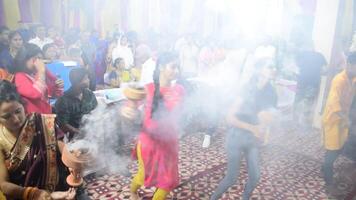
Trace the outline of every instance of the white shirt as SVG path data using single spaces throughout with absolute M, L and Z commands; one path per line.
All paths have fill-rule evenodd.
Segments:
M 114 48 L 112 52 L 112 56 L 113 62 L 118 58 L 123 58 L 125 62 L 125 66 L 126 68 L 130 68 L 134 63 L 133 55 L 132 51 L 129 47 L 125 46 L 118 45 L 118 46 Z
M 32 39 L 28 42 L 34 44 L 41 48 L 42 51 L 43 47 L 44 46 L 47 44 L 49 44 L 54 42 L 53 40 L 49 38 L 45 38 L 42 40 L 38 37 Z
M 142 66 L 140 82 L 141 85 L 145 85 L 153 82 L 153 74 L 155 69 L 156 63 L 156 62 L 153 58 L 149 58 L 147 61 L 146 60 Z

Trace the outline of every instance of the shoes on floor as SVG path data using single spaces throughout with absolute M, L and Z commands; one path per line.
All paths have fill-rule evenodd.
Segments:
M 206 135 L 205 134 L 204 139 L 202 146 L 204 148 L 208 148 L 210 145 L 211 136 L 210 135 Z

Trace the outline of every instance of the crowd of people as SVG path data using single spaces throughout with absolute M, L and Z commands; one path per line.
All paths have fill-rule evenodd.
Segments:
M 192 34 L 186 34 L 171 41 L 161 35 L 150 33 L 144 36 L 132 31 L 125 33 L 115 32 L 103 39 L 99 37 L 96 31 L 80 31 L 72 28 L 64 34 L 60 34 L 57 28 L 37 25 L 30 29 L 10 30 L 6 27 L 0 27 L 0 190 L 9 199 L 87 199 L 83 188 L 73 189 L 64 181 L 69 172 L 62 162 L 60 157 L 64 144 L 63 139 L 71 140 L 80 134 L 83 116 L 91 113 L 98 105 L 94 90 L 125 87 L 132 82 L 136 82 L 145 87 L 146 99 L 143 110 L 124 104 L 119 113 L 130 121 L 141 121 L 135 125 L 141 126 L 134 150 L 138 165 L 138 172 L 133 178 L 130 189 L 132 199 L 139 199 L 137 191 L 142 186 L 158 188 L 153 196 L 154 200 L 164 199 L 179 183 L 178 156 L 178 145 L 181 128 L 180 121 L 187 114 L 184 108 L 200 87 L 194 87 L 198 77 L 214 77 L 223 76 L 222 79 L 203 79 L 215 87 L 208 87 L 207 96 L 199 95 L 198 101 L 192 101 L 199 106 L 201 115 L 207 115 L 209 124 L 205 130 L 207 135 L 202 146 L 208 148 L 214 131 L 220 120 L 227 126 L 227 173 L 210 199 L 218 199 L 238 180 L 240 164 L 244 155 L 248 165 L 248 178 L 242 198 L 248 200 L 260 180 L 259 147 L 266 137 L 265 133 L 276 117 L 275 112 L 278 107 L 278 98 L 275 80 L 283 76 L 284 63 L 273 41 L 264 41 L 252 47 L 242 40 L 234 41 L 225 41 L 210 37 L 204 40 Z M 348 135 L 353 134 L 354 118 L 350 117 L 355 90 L 356 64 L 356 52 L 350 52 L 345 63 L 345 69 L 338 73 L 332 81 L 323 116 L 322 124 L 323 142 L 326 152 L 322 170 L 327 187 L 333 188 L 333 164 L 347 142 Z M 324 57 L 304 43 L 297 48 L 286 47 L 294 59 L 297 71 L 291 76 L 297 83 L 294 117 L 299 118 L 294 122 L 311 125 L 312 112 L 319 93 L 321 76 L 325 71 L 327 63 Z M 73 61 L 77 64 L 70 66 L 68 77 L 70 84 L 69 88 L 65 89 L 65 82 L 48 68 L 51 63 Z M 212 108 L 219 113 L 216 118 L 209 118 L 212 113 L 206 112 L 206 107 L 200 105 L 212 103 L 221 105 L 221 100 L 226 108 Z M 226 82 L 225 87 L 231 96 L 222 99 L 211 94 L 215 93 L 221 95 L 224 91 L 218 87 L 220 81 Z

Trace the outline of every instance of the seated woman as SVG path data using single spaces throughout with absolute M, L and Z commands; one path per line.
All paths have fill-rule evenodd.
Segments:
M 117 58 L 112 66 L 110 65 L 106 72 L 104 76 L 104 82 L 111 87 L 115 88 L 120 87 L 121 83 L 130 82 L 131 80 L 131 74 L 130 70 L 125 69 L 125 63 L 124 59 L 120 58 Z
M 51 115 L 31 114 L 26 116 L 23 102 L 14 85 L 7 81 L 2 80 L 0 83 L 0 180 L 0 189 L 8 199 L 74 199 L 75 195 L 75 190 L 69 188 L 65 181 L 68 171 L 61 161 L 61 151 L 65 143 L 57 140 L 58 133 L 54 123 L 55 116 Z M 67 191 L 65 192 L 54 192 L 56 191 Z M 46 148 L 50 146 L 54 148 Z
M 27 113 L 35 112 L 43 114 L 51 114 L 52 110 L 49 101 L 49 97 L 60 97 L 63 93 L 63 87 L 64 85 L 62 80 L 58 79 L 51 73 L 47 70 L 43 61 L 39 58 L 42 52 L 36 45 L 32 44 L 26 44 L 18 53 L 15 59 L 15 70 L 16 72 L 14 81 L 16 86 L 19 93 L 22 97 L 25 102 L 25 108 Z
M 14 59 L 17 54 L 17 53 L 22 46 L 23 46 L 23 42 L 22 37 L 19 32 L 15 31 L 9 34 L 9 39 L 10 43 L 9 48 L 5 50 L 0 53 L 0 79 L 3 80 L 7 80 L 11 82 L 13 81 L 14 75 L 13 76 L 14 70 Z
M 1 67 L 6 70 L 10 73 L 14 73 L 14 59 L 16 56 L 18 52 L 22 47 L 23 45 L 23 41 L 22 37 L 20 33 L 16 31 L 9 33 L 9 48 L 5 50 L 0 53 L 0 67 Z

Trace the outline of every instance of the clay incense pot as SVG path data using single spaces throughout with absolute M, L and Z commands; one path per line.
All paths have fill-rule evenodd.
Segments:
M 62 160 L 64 164 L 68 167 L 70 171 L 70 175 L 68 176 L 66 180 L 68 184 L 69 185 L 73 187 L 78 187 L 83 184 L 82 172 L 85 167 L 90 163 L 92 163 L 93 159 L 93 158 L 89 152 L 89 149 L 85 149 L 71 150 L 66 146 L 64 146 L 62 153 Z
M 123 92 L 127 99 L 129 100 L 131 106 L 131 104 L 136 107 L 136 103 L 139 101 L 143 100 L 146 96 L 146 93 L 144 87 L 133 85 L 131 85 L 123 90 Z
M 136 111 L 137 111 L 137 117 L 139 112 L 138 110 L 139 104 L 139 102 L 143 100 L 146 96 L 145 88 L 141 86 L 135 85 L 130 85 L 130 86 L 126 88 L 123 90 L 123 94 L 125 95 L 128 100 L 126 103 L 125 107 L 130 108 Z M 121 115 L 125 118 L 129 119 L 132 117 L 128 116 L 124 111 Z

